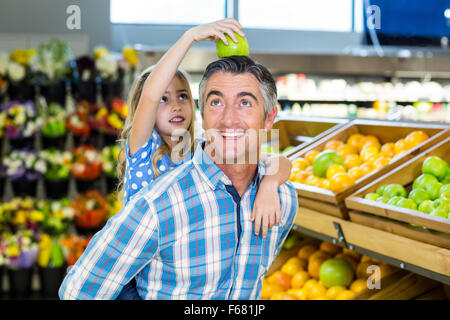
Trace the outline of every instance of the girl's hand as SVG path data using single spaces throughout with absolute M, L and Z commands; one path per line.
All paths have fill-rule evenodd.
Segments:
M 237 43 L 238 41 L 234 33 L 235 32 L 244 37 L 245 37 L 242 27 L 238 21 L 232 18 L 227 18 L 214 22 L 202 25 L 197 26 L 190 29 L 187 32 L 191 35 L 194 42 L 205 41 L 211 41 L 215 43 L 217 42 L 219 38 L 228 46 L 228 42 L 225 36 L 225 33 L 229 35 L 233 41 Z
M 260 229 L 262 224 L 262 232 L 263 238 L 267 236 L 268 229 L 272 228 L 276 224 L 280 223 L 280 201 L 278 193 L 278 185 L 277 181 L 272 181 L 266 178 L 261 181 L 255 200 L 252 213 L 251 220 L 253 222 L 255 222 L 255 234 L 259 236 Z

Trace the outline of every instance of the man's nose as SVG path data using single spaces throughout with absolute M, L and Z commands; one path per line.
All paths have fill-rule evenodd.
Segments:
M 221 120 L 224 126 L 229 127 L 230 127 L 239 122 L 240 121 L 238 113 L 235 107 L 231 104 L 226 104 L 226 105 L 222 114 L 222 118 Z

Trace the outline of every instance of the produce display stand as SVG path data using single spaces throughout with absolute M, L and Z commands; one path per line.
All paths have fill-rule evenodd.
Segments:
M 345 198 L 372 181 L 390 171 L 446 138 L 450 136 L 450 130 L 446 124 L 439 124 L 383 121 L 364 120 L 358 119 L 346 124 L 322 138 L 316 140 L 291 157 L 293 159 L 305 156 L 309 151 L 314 150 L 322 151 L 327 142 L 334 140 L 346 141 L 353 134 L 358 133 L 376 136 L 382 144 L 389 142 L 393 142 L 405 137 L 410 133 L 414 131 L 420 130 L 426 133 L 430 138 L 393 160 L 388 164 L 376 170 L 357 180 L 352 186 L 337 194 L 329 190 L 296 182 L 292 182 L 296 188 L 299 196 L 299 206 L 319 210 L 324 213 L 344 219 L 349 219 L 348 210 L 345 204 Z
M 294 229 L 302 233 L 312 237 L 330 242 L 356 251 L 405 270 L 407 270 L 422 276 L 442 283 L 446 285 L 450 285 L 450 250 L 437 246 L 433 245 L 354 222 L 335 217 L 316 210 L 300 207 L 295 220 Z
M 371 201 L 363 198 L 368 192 L 374 192 L 379 186 L 392 183 L 403 185 L 409 193 L 413 182 L 421 173 L 422 165 L 425 159 L 430 156 L 437 156 L 450 163 L 450 137 L 444 140 L 434 146 L 372 182 L 349 197 L 345 201 L 347 206 L 350 210 L 350 220 L 372 226 L 376 228 L 448 249 L 450 249 L 450 219 L 434 216 L 414 210 L 393 206 L 378 202 Z M 410 224 L 426 227 L 427 229 L 411 226 Z
M 318 139 L 323 137 L 340 128 L 349 122 L 349 120 L 345 118 L 306 117 L 278 116 L 272 128 L 273 129 L 279 129 L 279 147 L 281 151 L 289 146 L 293 146 L 295 147 L 284 153 L 285 156 L 289 158 Z

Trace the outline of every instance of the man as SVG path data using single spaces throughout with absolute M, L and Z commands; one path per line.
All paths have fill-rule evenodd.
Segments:
M 297 209 L 297 195 L 295 189 L 287 183 L 278 188 L 281 205 L 281 221 L 268 232 L 266 237 L 255 235 L 250 218 L 257 189 L 265 169 L 261 162 L 235 161 L 247 157 L 252 150 L 250 132 L 270 129 L 276 116 L 276 85 L 268 70 L 248 57 L 229 57 L 213 62 L 207 67 L 201 83 L 199 104 L 203 117 L 203 127 L 210 137 L 206 143 L 198 146 L 191 160 L 163 176 L 142 190 L 92 238 L 86 251 L 69 272 L 60 289 L 60 297 L 64 299 L 114 299 L 131 279 L 136 278 L 136 288 L 143 299 L 256 299 L 260 297 L 262 280 L 280 249 L 293 223 Z

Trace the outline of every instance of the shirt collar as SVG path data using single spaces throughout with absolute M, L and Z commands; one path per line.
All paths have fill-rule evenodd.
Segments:
M 232 182 L 204 151 L 205 142 L 198 143 L 196 149 L 192 159 L 195 166 L 203 176 L 212 189 L 215 189 L 220 182 L 226 185 L 232 185 Z M 260 160 L 258 162 L 257 170 L 251 184 L 252 187 L 259 186 L 261 180 L 265 173 L 266 169 L 264 164 Z

